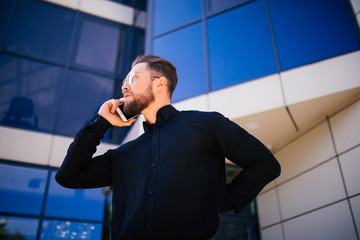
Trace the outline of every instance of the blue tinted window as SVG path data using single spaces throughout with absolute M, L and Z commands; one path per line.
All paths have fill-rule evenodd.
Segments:
M 75 239 L 100 240 L 101 239 L 102 229 L 102 225 L 98 224 L 90 223 L 84 223 L 65 221 L 48 220 L 43 222 L 40 239 L 45 240 L 52 239 L 52 240 Z
M 325 2 L 318 0 L 295 0 L 291 1 L 285 0 L 269 0 L 270 12 L 282 70 L 288 69 L 324 59 L 355 50 L 359 48 L 359 44 L 357 40 L 343 0 L 330 0 Z
M 79 44 L 76 56 L 75 63 L 83 65 L 109 71 L 114 71 L 117 58 L 119 51 L 119 45 L 120 31 L 119 27 L 110 26 L 86 20 L 83 20 L 81 30 Z
M 7 55 L 2 55 L 0 59 L 0 111 L 1 115 L 0 124 L 10 126 L 52 132 L 54 128 L 54 124 L 59 100 L 59 90 L 64 71 L 58 67 Z
M 102 221 L 104 212 L 105 198 L 103 194 L 101 188 L 91 189 L 68 189 L 61 186 L 55 181 L 55 176 L 56 172 L 54 170 L 51 175 L 50 185 L 46 204 L 45 213 L 46 217 L 47 216 L 83 219 L 91 220 L 95 220 Z
M 12 23 L 12 27 L 9 33 L 6 44 L 5 49 L 9 51 L 43 59 L 64 63 L 66 59 L 70 42 L 70 38 L 72 30 L 74 24 L 75 14 L 74 12 L 57 7 L 42 3 L 42 2 L 22 0 L 18 2 L 16 13 Z
M 207 0 L 207 5 L 208 9 L 210 12 L 212 11 L 224 9 L 232 6 L 236 4 L 238 4 L 248 2 L 252 0 Z
M 11 239 L 15 240 L 18 239 L 35 240 L 37 232 L 39 221 L 38 219 L 24 218 L 12 217 L 4 216 L 0 216 L 0 238 L 3 239 Z
M 12 9 L 14 8 L 16 1 L 10 0 L 3 0 L 1 1 L 0 2 L 0 45 L 1 47 L 5 36 L 6 36 L 6 32 L 10 19 L 12 13 Z
M 91 118 L 97 113 L 102 103 L 112 98 L 114 82 L 114 80 L 87 73 L 77 71 L 73 70 L 69 70 L 64 95 L 57 133 L 69 136 L 74 136 L 79 129 Z
M 153 42 L 153 53 L 167 59 L 174 64 L 177 69 L 178 77 L 178 83 L 175 91 L 173 95 L 173 101 L 181 100 L 199 95 L 207 92 L 207 86 L 205 74 L 203 38 L 202 31 L 202 26 L 201 22 L 177 31 L 156 39 Z
M 154 0 L 154 35 L 155 35 L 187 23 L 197 19 L 201 19 L 201 0 L 181 0 L 183 1 L 175 0 Z
M 27 168 L 23 167 L 0 164 L 0 212 L 16 213 L 35 214 L 40 214 L 43 201 L 46 183 L 47 175 L 47 171 L 33 168 Z
M 264 3 L 263 1 L 257 1 L 219 15 L 211 18 L 207 21 L 208 33 L 208 46 L 211 86 L 211 90 L 215 90 L 277 72 L 276 64 Z

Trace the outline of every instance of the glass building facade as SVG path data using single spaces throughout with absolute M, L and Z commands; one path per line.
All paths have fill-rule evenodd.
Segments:
M 147 26 L 147 52 L 163 56 L 172 61 L 177 68 L 180 81 L 173 97 L 174 102 L 193 97 L 280 72 L 354 51 L 359 50 L 359 34 L 349 1 L 331 0 L 324 6 L 322 1 L 304 1 L 300 0 L 290 1 L 283 0 L 233 1 L 208 0 L 202 1 L 150 0 L 148 11 L 151 16 Z
M 327 1 L 324 8 L 324 1 L 296 0 L 291 1 L 281 0 L 181 0 L 115 1 L 147 12 L 146 29 L 98 17 L 88 13 L 43 1 L 29 0 L 1 0 L 0 8 L 0 128 L 14 132 L 18 130 L 25 131 L 31 143 L 31 136 L 39 133 L 62 138 L 72 138 L 81 126 L 97 112 L 100 104 L 108 99 L 121 97 L 120 85 L 130 68 L 132 60 L 141 53 L 159 55 L 170 60 L 177 68 L 180 81 L 173 96 L 173 103 L 236 86 L 240 84 L 328 59 L 358 51 L 360 47 L 360 37 L 359 30 L 350 1 L 336 0 Z M 56 183 L 54 177 L 57 167 L 45 160 L 36 164 L 24 163 L 23 159 L 12 159 L 4 157 L 9 150 L 0 146 L 0 239 L 110 239 L 111 188 L 78 190 L 62 188 Z M 214 239 L 260 239 L 257 209 L 255 201 L 239 214 L 228 212 L 220 215 L 220 227 Z M 130 128 L 112 128 L 102 142 L 120 145 Z M 240 170 L 237 166 L 227 165 L 228 183 Z M 265 230 L 272 228 L 272 222 Z

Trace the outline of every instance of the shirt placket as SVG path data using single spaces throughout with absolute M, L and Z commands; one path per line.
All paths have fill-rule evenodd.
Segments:
M 158 127 L 154 127 L 153 129 L 152 146 L 152 156 L 149 163 L 149 178 L 146 190 L 147 204 L 147 220 L 146 218 L 147 224 L 147 239 L 153 239 L 154 237 L 154 218 L 155 195 L 156 181 L 157 169 L 159 154 L 159 133 L 160 129 Z

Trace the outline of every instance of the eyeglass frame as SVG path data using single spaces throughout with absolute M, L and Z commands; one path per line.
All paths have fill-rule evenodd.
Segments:
M 148 76 L 156 78 L 160 78 L 162 77 L 151 74 L 148 74 L 137 72 L 130 71 L 126 77 L 123 81 L 122 84 L 122 88 L 127 82 L 130 86 L 132 84 L 135 78 L 135 74 L 143 75 L 144 76 Z

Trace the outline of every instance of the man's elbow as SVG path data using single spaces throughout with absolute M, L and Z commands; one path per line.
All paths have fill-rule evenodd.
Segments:
M 271 161 L 271 165 L 272 165 L 270 169 L 271 169 L 272 180 L 273 179 L 275 179 L 280 176 L 281 172 L 281 166 L 280 164 L 275 157 L 273 157 L 273 161 Z

